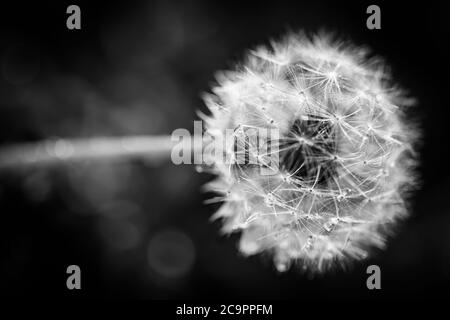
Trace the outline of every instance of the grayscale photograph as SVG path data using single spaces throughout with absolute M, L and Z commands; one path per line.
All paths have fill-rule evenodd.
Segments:
M 416 300 L 449 301 L 450 269 L 450 173 L 446 170 L 449 159 L 448 58 L 447 42 L 450 37 L 447 3 L 434 1 L 418 4 L 412 2 L 260 1 L 77 1 L 7 2 L 0 7 L 0 135 L 1 295 L 7 298 L 144 300 L 161 314 L 156 318 L 192 319 L 225 317 L 261 319 L 284 316 L 295 311 L 299 302 Z

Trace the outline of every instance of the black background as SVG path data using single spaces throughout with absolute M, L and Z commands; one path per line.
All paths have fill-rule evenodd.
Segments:
M 262 2 L 198 1 L 185 3 L 104 1 L 2 3 L 0 9 L 0 54 L 2 66 L 0 81 L 0 142 L 4 144 L 56 137 L 86 137 L 95 135 L 168 134 L 181 126 L 192 131 L 196 109 L 205 110 L 200 95 L 213 84 L 215 71 L 230 68 L 245 55 L 245 50 L 282 35 L 288 30 L 333 31 L 360 45 L 367 45 L 391 65 L 394 78 L 417 98 L 419 104 L 410 114 L 421 123 L 423 134 L 420 165 L 421 187 L 412 198 L 411 217 L 399 225 L 386 250 L 375 252 L 371 259 L 357 263 L 350 270 L 340 270 L 311 279 L 295 271 L 278 275 L 265 257 L 243 258 L 236 250 L 236 236 L 219 236 L 220 223 L 208 221 L 217 207 L 201 203 L 209 196 L 200 192 L 201 186 L 212 177 L 196 173 L 193 167 L 148 163 L 144 161 L 92 163 L 0 172 L 0 291 L 2 295 L 17 296 L 163 298 L 270 298 L 318 299 L 373 298 L 446 298 L 450 279 L 450 203 L 448 133 L 449 128 L 448 93 L 448 6 L 438 2 L 375 3 L 381 7 L 382 30 L 368 30 L 366 9 L 372 2 L 349 3 L 295 0 Z M 187 266 L 184 273 L 174 278 L 161 276 L 149 267 L 147 253 L 152 237 L 168 227 L 191 238 L 192 248 L 175 243 L 168 264 Z M 380 265 L 382 272 L 382 291 L 369 291 L 366 287 L 366 267 L 371 264 Z M 82 271 L 82 291 L 66 290 L 66 266 L 78 264 Z M 66 28 L 66 9 L 71 3 L 81 6 L 82 30 L 71 31 Z M 118 200 L 132 205 L 134 211 L 112 219 L 105 207 Z M 124 230 L 121 221 L 131 228 Z

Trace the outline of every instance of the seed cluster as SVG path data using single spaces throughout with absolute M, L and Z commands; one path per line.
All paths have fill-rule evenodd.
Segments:
M 218 176 L 206 188 L 221 195 L 213 199 L 224 203 L 214 217 L 222 218 L 224 233 L 240 231 L 239 250 L 245 255 L 264 253 L 270 254 L 278 271 L 287 271 L 294 262 L 306 270 L 321 272 L 338 263 L 343 265 L 348 261 L 365 258 L 371 246 L 382 247 L 389 228 L 396 219 L 406 214 L 405 193 L 415 183 L 413 143 L 418 140 L 415 127 L 404 123 L 404 108 L 413 103 L 402 90 L 392 84 L 387 68 L 379 58 L 367 59 L 367 50 L 334 40 L 326 35 L 310 37 L 303 34 L 290 34 L 281 41 L 249 52 L 245 62 L 233 71 L 223 72 L 217 76 L 217 85 L 203 98 L 212 114 L 203 116 L 206 131 L 213 136 L 222 136 L 226 129 L 247 128 L 278 129 L 279 138 L 264 142 L 271 146 L 265 155 L 242 134 L 242 130 L 235 130 L 235 143 L 246 146 L 245 152 L 261 160 L 258 165 L 223 161 L 224 157 L 217 157 L 211 170 Z M 236 159 L 236 148 L 220 150 L 232 159 Z M 273 161 L 273 151 L 277 156 L 277 161 Z

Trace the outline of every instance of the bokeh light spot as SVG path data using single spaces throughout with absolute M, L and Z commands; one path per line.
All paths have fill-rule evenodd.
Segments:
M 180 231 L 173 229 L 161 231 L 153 236 L 148 246 L 148 263 L 153 272 L 160 276 L 171 279 L 182 277 L 188 273 L 191 269 L 195 260 L 195 247 L 190 237 Z

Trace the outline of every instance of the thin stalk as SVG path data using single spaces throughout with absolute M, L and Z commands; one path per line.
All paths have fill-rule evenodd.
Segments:
M 170 159 L 172 147 L 178 142 L 172 142 L 170 136 L 124 136 L 122 137 L 96 137 L 83 139 L 79 138 L 73 139 L 54 139 L 31 143 L 18 144 L 0 147 L 0 170 L 28 167 L 29 166 L 45 166 L 87 160 L 93 160 L 97 161 L 106 160 L 141 158 L 154 163 L 158 163 Z M 196 152 L 192 147 L 191 152 Z M 192 142 L 190 146 L 196 146 Z

